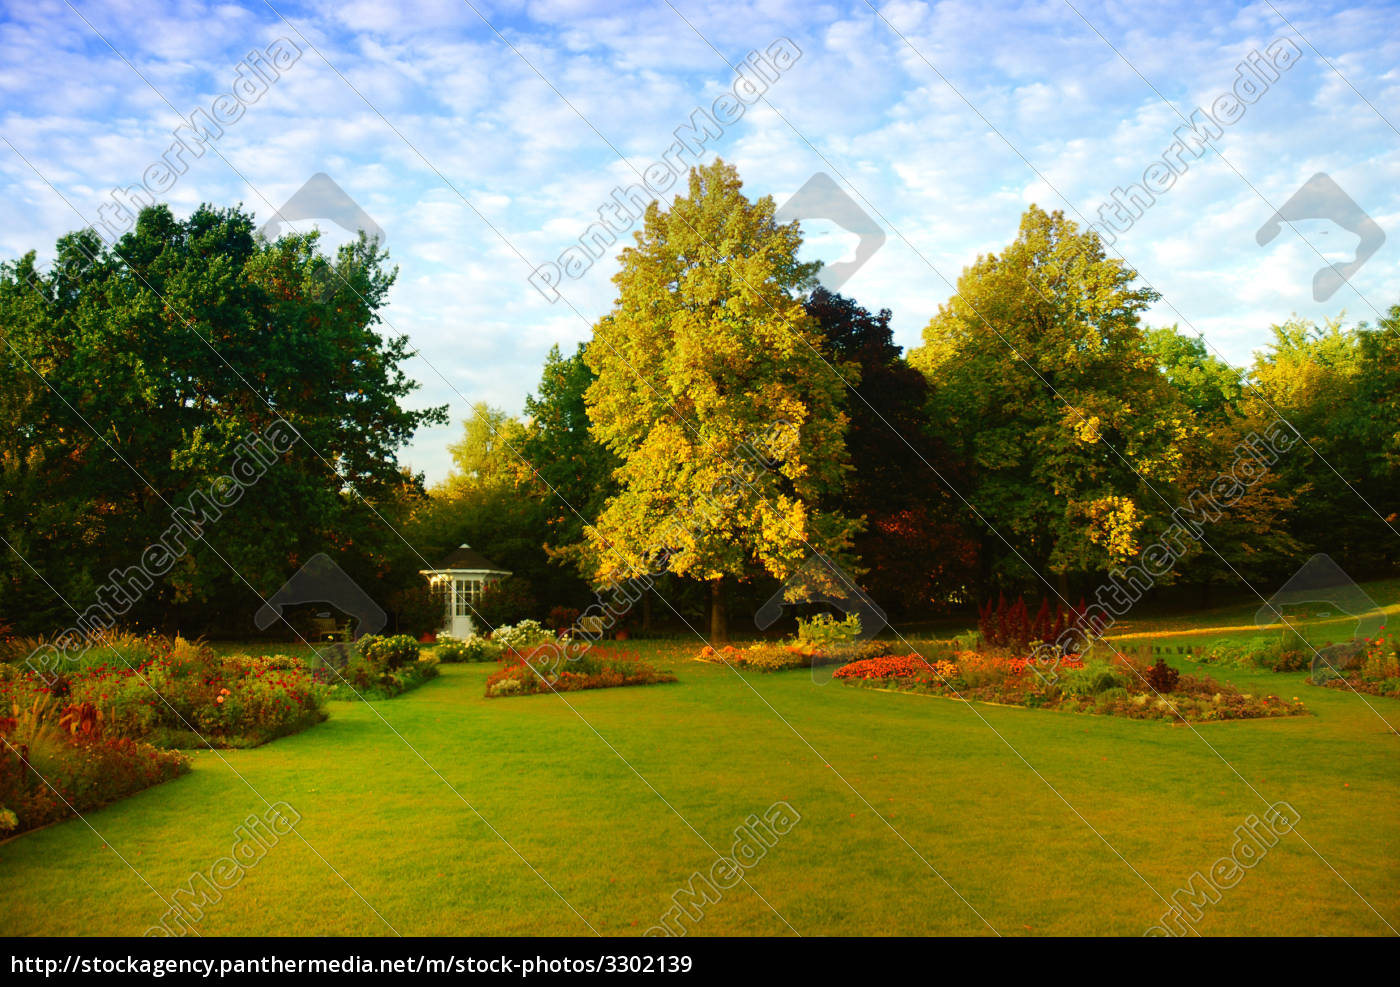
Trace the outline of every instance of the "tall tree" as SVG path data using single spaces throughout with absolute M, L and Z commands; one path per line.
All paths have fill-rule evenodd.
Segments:
M 928 418 L 929 385 L 921 373 L 904 361 L 900 347 L 894 343 L 889 308 L 873 314 L 850 299 L 818 287 L 805 304 L 836 359 L 855 363 L 861 376 L 848 409 L 850 420 L 847 442 L 852 469 L 836 504 L 845 515 L 865 518 L 866 528 L 854 539 L 854 550 L 867 570 L 862 583 L 872 599 L 890 611 L 927 611 L 962 594 L 976 565 L 976 544 L 969 533 L 967 512 L 946 484 L 962 485 L 961 471 L 943 440 L 930 432 Z
M 1145 340 L 1161 371 L 1189 413 L 1182 449 L 1183 470 L 1179 483 L 1180 491 L 1210 491 L 1221 475 L 1236 471 L 1236 452 L 1250 435 L 1268 435 L 1275 416 L 1259 417 L 1262 406 L 1245 406 L 1243 372 L 1208 352 L 1204 340 L 1181 333 L 1176 326 L 1148 331 Z M 1271 579 L 1296 558 L 1301 548 L 1289 531 L 1290 514 L 1296 505 L 1295 489 L 1276 468 L 1257 475 L 1251 467 L 1245 491 L 1232 497 L 1227 507 L 1197 539 L 1190 542 L 1164 581 L 1192 583 L 1200 587 L 1202 605 L 1208 605 L 1214 585 L 1238 586 L 1241 580 Z
M 224 629 L 248 630 L 261 593 L 268 596 L 311 555 L 325 550 L 374 575 L 370 558 L 392 535 L 361 501 L 397 505 L 420 480 L 403 472 L 396 454 L 420 424 L 445 419 L 443 409 L 407 410 L 399 404 L 416 386 L 400 369 L 407 355 L 407 338 L 379 335 L 379 311 L 395 276 L 378 244 L 364 239 L 342 246 L 333 261 L 318 253 L 316 234 L 285 236 L 272 244 L 255 238 L 253 216 L 239 210 L 202 207 L 182 222 L 163 206 L 143 210 L 134 229 L 109 250 L 89 232 L 63 238 L 53 269 L 36 272 L 32 254 L 0 270 L 0 309 L 8 377 L 24 384 L 8 404 L 24 399 L 26 422 L 9 421 L 4 525 L 41 560 L 56 592 L 83 611 L 117 571 L 128 571 L 174 522 L 173 509 L 196 505 L 170 565 L 152 564 L 157 578 L 120 615 L 132 623 L 180 620 L 199 628 L 222 616 Z M 240 460 L 240 446 L 249 435 L 266 434 L 279 419 L 295 430 L 293 442 L 238 489 L 221 480 Z M 12 587 L 36 578 L 11 566 L 8 607 L 31 596 Z M 232 502 L 217 513 L 201 505 L 221 498 Z M 67 607 L 43 616 L 47 631 Z
M 1399 348 L 1387 326 L 1344 328 L 1338 318 L 1319 325 L 1296 318 L 1274 327 L 1272 345 L 1258 352 L 1249 375 L 1254 386 L 1246 398 L 1246 408 L 1257 418 L 1283 417 L 1303 438 L 1277 466 L 1279 474 L 1300 494 L 1291 519 L 1292 534 L 1310 551 L 1329 553 L 1356 578 L 1385 571 L 1397 558 L 1395 533 L 1400 499 L 1397 489 L 1395 418 L 1386 411 L 1396 409 L 1395 389 L 1400 388 Z
M 597 377 L 585 361 L 585 345 L 581 343 L 573 354 L 565 359 L 556 344 L 549 352 L 536 393 L 526 398 L 527 423 L 520 448 L 544 499 L 549 523 L 548 543 L 557 550 L 580 545 L 584 540 L 584 528 L 598 516 L 606 502 L 618 490 L 613 474 L 621 460 L 591 434 L 585 393 Z
M 1210 425 L 1224 420 L 1237 413 L 1244 389 L 1243 372 L 1209 352 L 1203 339 L 1184 334 L 1175 326 L 1146 330 L 1144 337 L 1146 347 L 1195 420 L 1202 425 Z
M 526 431 L 520 421 L 503 410 L 492 407 L 485 402 L 476 402 L 472 407 L 471 414 L 464 420 L 462 437 L 448 447 L 455 469 L 446 482 L 447 486 L 475 487 L 504 484 L 514 485 L 522 469 L 520 447 Z
M 981 257 L 961 274 L 957 292 L 924 329 L 924 343 L 909 359 L 931 382 L 935 420 L 971 471 L 969 498 L 991 528 L 981 531 L 981 555 L 992 580 L 1027 584 L 1037 575 L 1058 578 L 1064 593 L 1070 575 L 1099 571 L 1135 556 L 1148 521 L 1167 512 L 1147 484 L 1171 490 L 1180 473 L 1185 411 L 1145 347 L 1138 314 L 1158 296 L 1149 288 L 1134 285 L 1136 273 L 1106 255 L 1096 234 L 1032 205 L 1024 214 L 1016 240 L 1000 253 Z
M 449 446 L 455 468 L 443 482 L 429 491 L 429 500 L 416 511 L 412 528 L 414 540 L 431 561 L 465 542 L 508 570 L 534 595 L 554 577 L 542 543 L 546 516 L 544 502 L 537 489 L 527 482 L 529 471 L 522 462 L 522 445 L 527 430 L 519 419 L 484 402 L 476 402 L 463 424 L 462 437 Z
M 613 280 L 620 292 L 612 310 L 597 323 L 584 357 L 597 378 L 586 393 L 593 435 L 619 457 L 619 492 L 610 498 L 588 535 L 594 581 L 607 586 L 653 568 L 663 553 L 671 573 L 710 585 L 710 636 L 715 642 L 727 639 L 726 584 L 765 573 L 782 580 L 800 566 L 811 550 L 845 552 L 856 523 L 819 503 L 842 485 L 846 468 L 842 383 L 820 352 L 821 338 L 798 296 L 812 286 L 817 265 L 798 262 L 799 226 L 776 223 L 771 196 L 749 201 L 735 168 L 719 160 L 690 172 L 687 195 L 678 196 L 668 211 L 653 201 Z M 856 379 L 854 366 L 841 371 Z

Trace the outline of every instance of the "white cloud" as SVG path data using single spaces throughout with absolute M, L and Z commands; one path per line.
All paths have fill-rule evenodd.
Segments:
M 329 173 L 383 226 L 400 273 L 386 318 L 423 353 L 410 369 L 424 384 L 414 403 L 450 403 L 458 420 L 475 399 L 519 412 L 551 341 L 570 348 L 614 299 L 611 254 L 565 290 L 569 303 L 548 304 L 525 280 L 531 268 L 576 241 L 613 189 L 636 178 L 603 137 L 639 169 L 659 158 L 691 113 L 733 83 L 728 64 L 784 35 L 802 48 L 802 59 L 711 149 L 738 165 L 749 193 L 783 199 L 819 170 L 847 178 L 890 228 L 886 244 L 845 288 L 868 308 L 892 307 L 898 342 L 912 346 L 966 264 L 1011 240 L 1028 201 L 1090 219 L 1115 187 L 1133 182 L 1170 144 L 1180 121 L 1163 97 L 1185 114 L 1229 89 L 1244 55 L 1291 31 L 1267 5 L 1076 4 L 1093 28 L 1062 3 L 900 2 L 879 5 L 887 24 L 864 3 L 677 3 L 686 21 L 665 5 L 551 0 L 480 8 L 558 93 L 462 3 L 424 0 L 408 15 L 373 2 L 279 7 L 318 51 L 261 4 L 85 2 L 82 11 L 178 110 L 172 110 L 62 2 L 42 0 L 0 18 L 0 130 L 89 219 L 113 186 L 130 186 L 168 146 L 177 118 L 226 92 L 245 53 L 286 35 L 305 48 L 300 60 L 217 141 L 221 154 L 198 157 L 166 197 L 182 213 L 203 201 L 244 204 L 264 218 L 317 170 Z M 1345 81 L 1300 39 L 1303 56 L 1218 142 L 1237 174 L 1213 153 L 1193 164 L 1116 245 L 1164 296 L 1149 319 L 1193 325 L 1230 359 L 1245 361 L 1291 311 L 1318 318 L 1345 307 L 1360 320 L 1397 301 L 1395 253 L 1400 249 L 1400 152 L 1394 132 L 1354 90 L 1385 110 L 1400 99 L 1400 12 L 1383 4 L 1324 10 L 1279 5 L 1306 39 L 1326 53 Z M 1253 233 L 1315 171 L 1329 172 L 1391 235 L 1382 251 L 1329 303 L 1312 302 L 1310 278 L 1322 261 L 1291 229 L 1263 248 Z M 7 257 L 35 247 L 43 254 L 80 220 L 9 147 L 0 146 L 0 180 L 11 215 L 0 236 Z M 421 433 L 405 459 L 440 478 L 454 426 Z M 1351 244 L 1345 233 L 1308 231 L 1328 259 Z M 844 245 L 834 236 L 820 250 L 833 258 Z

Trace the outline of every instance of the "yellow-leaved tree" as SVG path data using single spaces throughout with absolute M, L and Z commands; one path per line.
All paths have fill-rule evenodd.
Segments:
M 1183 468 L 1181 448 L 1190 430 L 1189 413 L 1166 380 L 1146 342 L 1139 316 L 1159 296 L 1120 261 L 1107 257 L 1096 233 L 1032 205 L 1023 216 L 1017 238 L 1000 253 L 980 257 L 960 276 L 956 292 L 924 329 L 924 346 L 909 353 L 910 363 L 926 375 L 933 393 L 932 410 L 943 435 L 969 467 L 971 481 L 964 493 L 989 527 L 982 535 L 982 558 L 995 579 L 1010 586 L 1052 576 L 1063 596 L 1069 576 L 1102 572 L 1134 558 L 1175 507 Z
M 653 201 L 633 245 L 621 252 L 615 307 L 597 323 L 585 359 L 597 378 L 585 395 L 593 434 L 622 460 L 615 473 L 619 486 L 587 533 L 585 550 L 596 584 L 616 585 L 663 567 L 675 576 L 705 582 L 710 588 L 710 640 L 727 640 L 726 585 L 767 574 L 782 580 L 796 570 L 813 550 L 841 557 L 859 523 L 822 507 L 823 499 L 840 490 L 846 470 L 844 386 L 837 372 L 855 384 L 859 377 L 853 365 L 831 366 L 800 295 L 812 287 L 818 264 L 798 262 L 799 226 L 775 222 L 772 197 L 749 201 L 735 168 L 719 160 L 690 172 L 688 192 L 665 210 Z

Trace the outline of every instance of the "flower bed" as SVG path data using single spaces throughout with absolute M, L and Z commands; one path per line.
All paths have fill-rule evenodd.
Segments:
M 566 656 L 564 649 L 557 645 L 541 645 L 517 651 L 509 648 L 500 660 L 500 667 L 487 679 L 485 692 L 488 698 L 675 682 L 676 676 L 659 671 L 629 652 L 610 652 L 602 655 L 597 648 Z
M 1315 685 L 1367 693 L 1380 696 L 1400 698 L 1400 638 L 1393 634 L 1387 635 L 1383 626 L 1376 639 L 1365 639 L 1365 651 L 1356 666 L 1339 670 L 1321 665 L 1308 680 Z
M 718 650 L 706 645 L 694 659 L 705 663 L 726 664 L 738 668 L 769 672 L 831 664 L 842 664 L 887 654 L 888 646 L 882 642 L 871 641 L 860 644 L 831 644 L 820 646 L 801 642 L 786 644 L 762 642 L 743 648 L 724 646 Z
M 1307 712 L 1301 701 L 1241 693 L 1236 687 L 1205 676 L 1181 675 L 1160 660 L 1150 667 L 1125 657 L 1084 662 L 1077 656 L 1065 656 L 1054 662 L 965 651 L 931 662 L 916 654 L 865 659 L 841 667 L 833 675 L 847 684 L 1030 707 L 1187 722 L 1297 715 Z
M 317 674 L 331 685 L 331 697 L 342 700 L 383 699 L 395 697 L 411 690 L 438 676 L 440 661 L 434 652 L 422 652 L 419 642 L 407 635 L 384 637 L 370 635 L 360 639 L 357 645 L 357 656 L 342 670 Z
M 351 661 L 342 672 L 318 673 L 318 678 L 325 680 L 330 687 L 330 698 L 347 701 L 366 699 L 386 699 L 396 697 L 414 689 L 439 675 L 439 662 L 435 655 L 425 654 L 408 665 L 392 669 L 385 668 L 361 659 Z
M 1277 672 L 1292 672 L 1308 668 L 1313 651 L 1304 639 L 1295 632 L 1286 632 L 1275 635 L 1254 636 L 1247 638 L 1222 638 L 1202 647 L 1193 648 L 1189 652 L 1194 659 L 1205 663 L 1244 668 L 1267 668 Z
M 9 706 L 9 715 L 0 719 L 0 839 L 93 809 L 188 772 L 189 758 L 175 751 L 166 751 L 125 737 L 105 735 L 105 724 L 99 710 L 90 704 L 65 702 L 39 697 L 29 707 Z
M 462 640 L 443 636 L 439 637 L 434 652 L 440 663 L 480 663 L 498 661 L 504 652 L 504 646 L 494 640 L 480 636 L 475 636 Z
M 220 657 L 202 643 L 153 636 L 144 640 L 144 651 L 123 648 L 118 659 L 98 644 L 72 670 L 22 671 L 14 666 L 0 685 L 0 709 L 30 707 L 35 701 L 51 699 L 77 705 L 88 704 L 101 714 L 104 735 L 147 741 L 159 747 L 193 748 L 208 745 L 223 748 L 250 748 L 299 731 L 326 719 L 323 707 L 329 692 L 297 659 L 286 656 L 254 657 L 243 655 Z

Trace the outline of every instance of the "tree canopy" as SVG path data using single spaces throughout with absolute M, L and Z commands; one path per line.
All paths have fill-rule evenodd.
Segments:
M 690 172 L 688 194 L 677 197 L 669 210 L 652 203 L 633 245 L 621 251 L 615 307 L 596 324 L 584 358 L 597 377 L 585 395 L 593 436 L 620 459 L 617 493 L 609 498 L 587 536 L 595 582 L 609 584 L 649 570 L 664 551 L 670 573 L 712 586 L 711 637 L 725 638 L 725 581 L 748 580 L 761 571 L 781 580 L 796 569 L 812 551 L 844 552 L 857 524 L 821 502 L 843 484 L 847 468 L 843 378 L 859 382 L 854 365 L 832 365 L 800 296 L 812 286 L 816 265 L 798 262 L 798 225 L 776 223 L 772 198 L 746 199 L 736 170 L 718 161 Z
M 407 410 L 400 402 L 417 387 L 402 371 L 408 340 L 380 335 L 378 312 L 395 277 L 377 243 L 364 239 L 342 246 L 333 261 L 317 251 L 317 234 L 285 236 L 271 243 L 255 238 L 253 217 L 239 209 L 200 208 L 181 222 L 164 206 L 143 210 L 134 229 L 109 248 L 89 231 L 62 238 L 54 267 L 36 271 L 33 253 L 0 269 L 0 350 L 7 421 L 0 459 L 4 482 L 0 521 L 14 550 L 7 553 L 4 609 L 38 628 L 72 620 L 71 606 L 84 611 L 114 572 L 128 570 L 192 503 L 179 555 L 120 617 L 158 623 L 175 603 L 199 628 L 226 614 L 228 625 L 247 631 L 260 594 L 269 595 L 311 555 L 329 548 L 370 583 L 386 575 L 384 557 L 395 536 L 365 503 L 392 512 L 422 485 L 398 464 L 397 453 L 420 425 L 443 419 L 443 409 Z M 251 437 L 264 436 L 280 421 L 293 438 L 256 477 L 225 483 Z M 37 585 L 21 557 L 46 575 L 52 586 Z

